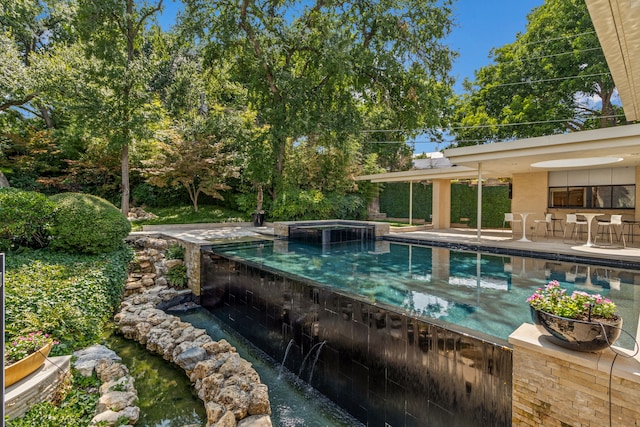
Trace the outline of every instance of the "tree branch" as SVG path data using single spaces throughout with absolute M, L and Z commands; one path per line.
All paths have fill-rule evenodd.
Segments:
M 268 64 L 263 58 L 262 50 L 254 34 L 253 29 L 247 20 L 247 12 L 249 4 L 249 0 L 243 0 L 240 16 L 240 25 L 251 42 L 253 46 L 254 52 L 258 58 L 262 61 L 263 68 L 265 71 L 270 90 L 273 95 L 277 95 L 279 93 L 279 89 L 275 83 L 275 79 L 273 73 Z
M 37 96 L 36 92 L 28 95 L 22 99 L 12 100 L 7 101 L 1 104 L 0 105 L 0 111 L 4 111 L 14 106 L 19 106 L 23 105 L 27 103 L 36 97 Z
M 163 0 L 159 0 L 158 4 L 154 7 L 150 9 L 145 13 L 140 18 L 135 26 L 134 33 L 134 38 L 138 34 L 145 20 L 155 13 L 160 11 L 162 7 Z

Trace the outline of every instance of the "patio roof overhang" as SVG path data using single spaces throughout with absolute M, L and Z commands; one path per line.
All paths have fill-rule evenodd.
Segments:
M 507 178 L 517 174 L 563 169 L 590 169 L 600 167 L 634 167 L 640 164 L 640 124 L 610 128 L 518 140 L 445 150 L 444 154 L 454 166 L 445 168 L 417 169 L 406 171 L 360 176 L 356 180 L 369 180 L 373 182 L 391 182 L 426 181 L 436 179 L 475 179 L 481 174 L 482 178 Z M 565 166 L 545 167 L 534 167 L 535 163 L 559 160 L 594 159 L 599 158 L 616 162 L 602 165 L 587 165 L 575 166 L 568 162 Z
M 638 121 L 640 117 L 640 54 L 640 3 L 636 0 L 586 0 L 586 4 L 616 86 L 628 121 Z

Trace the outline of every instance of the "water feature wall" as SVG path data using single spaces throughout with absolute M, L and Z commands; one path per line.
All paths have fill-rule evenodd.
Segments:
M 330 223 L 322 225 L 314 224 L 297 223 L 289 225 L 288 236 L 287 240 L 302 241 L 307 243 L 327 245 L 335 243 L 358 242 L 373 242 L 375 239 L 375 225 L 365 225 Z
M 432 323 L 402 314 L 368 301 L 364 297 L 337 292 L 312 282 L 307 282 L 242 260 L 230 259 L 206 249 L 202 251 L 202 305 L 276 360 L 283 360 L 284 366 L 304 379 L 368 426 L 511 426 L 512 352 L 510 348 L 448 329 L 445 324 Z

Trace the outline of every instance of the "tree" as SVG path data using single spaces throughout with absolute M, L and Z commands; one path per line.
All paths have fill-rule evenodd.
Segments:
M 128 215 L 130 198 L 129 166 L 130 148 L 135 142 L 150 137 L 154 133 L 153 124 L 160 115 L 160 106 L 149 87 L 157 61 L 151 48 L 145 41 L 145 32 L 151 19 L 162 10 L 163 0 L 152 2 L 145 0 L 79 0 L 78 26 L 86 44 L 88 58 L 93 64 L 89 71 L 95 96 L 87 100 L 85 107 L 87 122 L 94 133 L 97 132 L 108 137 L 111 147 L 120 151 L 121 167 L 121 209 L 124 214 Z
M 440 119 L 439 111 L 450 93 L 451 80 L 448 75 L 453 53 L 439 42 L 450 30 L 451 1 L 412 0 L 366 1 L 289 0 L 282 2 L 263 2 L 255 0 L 224 0 L 216 2 L 201 0 L 186 0 L 186 16 L 181 24 L 204 44 L 208 63 L 225 62 L 231 64 L 232 76 L 247 89 L 250 106 L 258 112 L 257 124 L 266 130 L 265 139 L 268 149 L 257 151 L 249 163 L 256 162 L 261 171 L 265 156 L 269 156 L 269 175 L 260 178 L 274 200 L 285 184 L 283 179 L 288 151 L 306 138 L 318 138 L 338 150 L 347 145 L 363 130 L 367 110 L 376 106 L 389 111 L 390 122 L 407 133 L 438 126 Z
M 218 199 L 224 199 L 220 192 L 229 189 L 228 180 L 232 178 L 238 178 L 240 168 L 236 159 L 238 153 L 231 149 L 230 139 L 234 138 L 236 127 L 232 125 L 233 120 L 220 109 L 208 119 L 208 123 L 196 123 L 191 125 L 191 129 L 184 126 L 180 129 L 172 129 L 165 132 L 154 157 L 143 162 L 144 166 L 143 172 L 148 178 L 148 182 L 159 187 L 182 185 L 187 191 L 194 207 L 194 212 L 198 211 L 198 197 L 202 193 Z
M 46 79 L 46 72 L 39 72 L 38 67 L 31 67 L 44 54 L 55 54 L 56 47 L 61 43 L 73 40 L 73 29 L 70 24 L 75 14 L 75 1 L 69 0 L 0 0 L 0 53 L 3 60 L 3 69 L 0 75 L 0 89 L 2 97 L 0 103 L 0 112 L 18 108 L 25 111 L 26 116 L 36 115 L 42 118 L 48 128 L 53 127 L 50 107 L 40 100 L 37 85 L 40 79 Z M 37 108 L 29 109 L 29 104 Z
M 619 121 L 615 115 L 621 111 L 612 102 L 615 87 L 584 1 L 580 0 L 547 0 L 543 5 L 533 10 L 529 15 L 525 33 L 517 35 L 515 42 L 493 50 L 494 63 L 475 72 L 475 82 L 465 82 L 466 94 L 453 105 L 456 127 L 453 131 L 460 146 L 477 144 L 490 141 L 546 135 L 616 125 Z

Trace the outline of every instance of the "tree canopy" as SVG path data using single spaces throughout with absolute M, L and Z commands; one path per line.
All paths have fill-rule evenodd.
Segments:
M 182 22 L 185 29 L 204 45 L 207 63 L 225 62 L 231 65 L 232 78 L 247 88 L 249 105 L 257 111 L 257 122 L 266 129 L 266 148 L 255 161 L 262 173 L 254 178 L 261 184 L 267 185 L 272 197 L 286 186 L 283 177 L 289 152 L 303 141 L 319 141 L 323 147 L 341 149 L 367 127 L 390 124 L 399 129 L 404 138 L 440 124 L 440 114 L 451 91 L 451 79 L 448 74 L 454 54 L 441 41 L 450 30 L 451 1 L 422 0 L 364 1 L 289 0 L 281 2 L 249 0 L 226 0 L 215 2 L 188 0 L 186 13 Z M 379 111 L 375 120 L 364 120 L 373 108 Z M 269 167 L 265 169 L 263 159 L 269 156 Z
M 240 176 L 229 181 L 239 195 L 230 201 L 247 210 L 259 209 L 264 189 L 266 208 L 286 205 L 286 197 L 308 191 L 318 192 L 325 201 L 343 196 L 368 197 L 352 178 L 377 163 L 387 170 L 405 169 L 410 166 L 411 148 L 401 142 L 392 146 L 376 143 L 387 138 L 403 141 L 441 126 L 442 112 L 451 93 L 450 67 L 455 54 L 442 41 L 451 30 L 451 0 L 377 0 L 325 1 L 288 0 L 279 2 L 257 0 L 185 1 L 182 18 L 171 31 L 163 31 L 154 23 L 164 7 L 164 0 L 0 0 L 0 50 L 5 61 L 0 77 L 1 163 L 6 176 L 19 187 L 48 191 L 88 191 L 117 203 L 114 192 L 119 192 L 121 210 L 127 213 L 131 189 L 146 180 L 159 185 L 157 173 L 162 158 L 191 165 L 187 151 L 197 145 L 205 152 L 234 153 L 231 169 L 240 168 Z M 243 123 L 226 129 L 223 137 L 210 126 L 196 135 L 189 130 L 201 122 L 212 123 L 221 111 L 228 123 Z M 188 186 L 195 207 L 197 189 Z M 393 135 L 370 131 L 395 129 Z M 213 198 L 222 195 L 210 187 Z
M 524 33 L 518 34 L 514 42 L 492 50 L 494 63 L 476 71 L 474 82 L 465 81 L 466 93 L 453 104 L 455 127 L 453 131 L 459 146 L 470 145 L 492 141 L 555 134 L 616 125 L 619 121 L 620 108 L 612 103 L 615 87 L 584 1 L 580 0 L 547 0 L 544 4 L 533 10 L 528 16 L 528 24 Z

